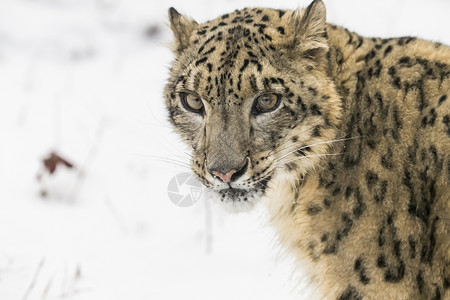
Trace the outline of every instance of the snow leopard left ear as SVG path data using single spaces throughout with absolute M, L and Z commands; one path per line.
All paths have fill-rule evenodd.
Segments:
M 320 0 L 315 0 L 305 9 L 299 9 L 295 10 L 292 16 L 292 23 L 294 27 L 294 38 L 290 46 L 292 51 L 298 55 L 299 53 L 302 57 L 313 58 L 318 55 L 324 53 L 328 48 L 326 33 L 326 9 L 324 3 Z
M 194 30 L 198 27 L 198 23 L 194 20 L 188 17 L 181 15 L 175 8 L 171 7 L 169 10 L 169 15 L 170 25 L 174 35 L 175 41 L 175 47 L 174 51 L 179 53 L 188 47 L 190 42 L 190 38 Z

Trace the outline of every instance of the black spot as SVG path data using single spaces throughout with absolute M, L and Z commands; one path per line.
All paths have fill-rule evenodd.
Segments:
M 356 49 L 357 49 L 362 46 L 362 45 L 364 41 L 365 40 L 361 37 L 358 37 L 358 43 L 356 47 Z
M 435 146 L 433 145 L 432 144 L 429 148 L 429 150 L 431 153 L 433 157 L 435 163 L 436 163 L 438 159 L 437 150 Z
M 243 72 L 247 67 L 249 63 L 249 60 L 247 59 L 245 59 L 243 65 L 240 69 L 240 72 Z
M 264 33 L 264 30 L 267 26 L 264 24 L 255 24 L 252 26 L 257 27 L 258 27 L 258 32 L 262 34 Z
M 424 293 L 423 292 L 423 288 L 425 283 L 424 280 L 422 273 L 422 270 L 420 270 L 417 275 L 416 278 L 416 280 L 420 294 Z
M 306 112 L 307 108 L 305 104 L 303 103 L 301 98 L 300 95 L 297 99 L 297 104 L 302 108 L 300 109 L 304 112 Z
M 364 263 L 362 258 L 360 257 L 356 259 L 354 265 L 354 270 L 357 272 L 359 272 L 359 281 L 366 285 L 367 284 L 370 282 L 370 278 L 367 276 L 366 269 L 364 266 Z
M 250 80 L 250 85 L 253 91 L 256 92 L 258 91 L 258 89 L 256 81 L 256 77 L 252 74 L 250 77 L 249 82 Z
M 341 191 L 341 188 L 339 187 L 337 187 L 333 190 L 332 195 L 334 196 L 338 195 Z
M 385 49 L 384 53 L 384 57 L 385 56 L 391 52 L 393 48 L 392 45 L 390 45 Z
M 279 16 L 279 18 L 282 18 L 285 13 L 286 12 L 282 10 L 278 10 Z
M 393 168 L 393 154 L 391 148 L 388 148 L 387 150 L 387 154 L 382 156 L 381 159 L 381 165 L 387 169 L 392 170 Z
M 316 94 L 318 94 L 316 89 L 312 87 L 309 87 L 308 89 L 314 97 L 318 95 Z
M 401 119 L 399 115 L 399 112 L 397 107 L 395 107 L 393 111 L 393 116 L 395 124 L 397 128 L 402 128 L 402 123 Z
M 422 128 L 425 128 L 427 125 L 428 124 L 428 120 L 427 116 L 426 116 L 422 118 L 421 123 Z
M 356 219 L 357 219 L 362 215 L 366 208 L 366 205 L 364 204 L 362 196 L 358 187 L 357 187 L 355 191 L 356 204 L 354 207 L 352 212 Z
M 376 193 L 374 197 L 376 203 L 381 203 L 384 199 L 387 191 L 388 181 L 384 180 L 381 183 L 379 190 Z
M 442 120 L 442 122 L 446 125 L 447 129 L 447 131 L 446 132 L 449 137 L 450 137 L 450 115 L 445 115 Z
M 277 27 L 278 32 L 282 33 L 280 34 L 285 34 L 285 30 L 284 27 Z
M 314 126 L 313 130 L 311 134 L 312 137 L 320 137 L 321 135 L 320 136 L 319 126 Z
M 346 188 L 345 194 L 345 198 L 348 199 L 351 195 L 353 192 L 353 188 L 349 186 Z
M 377 259 L 377 267 L 380 268 L 385 268 L 387 266 L 386 261 L 385 255 L 384 254 L 380 254 Z
M 352 286 L 348 286 L 346 290 L 342 293 L 340 295 L 338 298 L 338 300 L 362 300 L 362 298 L 359 292 Z
M 207 57 L 204 57 L 196 61 L 195 65 L 197 66 L 206 61 L 207 59 Z
M 373 74 L 373 68 L 371 67 L 370 69 L 369 67 L 368 74 L 369 79 L 372 78 Z
M 416 243 L 412 236 L 410 235 L 408 238 L 408 242 L 410 249 L 410 258 L 413 259 L 416 257 Z
M 436 286 L 435 291 L 435 296 L 431 299 L 434 300 L 441 300 L 441 293 L 439 287 Z
M 434 108 L 433 107 L 430 111 L 430 118 L 428 124 L 432 126 L 434 126 L 434 123 L 437 117 L 437 116 L 436 112 Z
M 349 216 L 347 213 L 343 213 L 341 217 L 343 223 L 343 227 L 340 228 L 336 233 L 336 240 L 340 240 L 344 237 L 348 236 L 349 233 L 353 225 L 353 221 Z
M 335 243 L 331 243 L 327 245 L 323 251 L 324 254 L 336 254 L 337 252 L 337 244 Z
M 378 175 L 375 173 L 371 171 L 368 171 L 366 174 L 366 179 L 367 185 L 369 189 L 372 189 L 374 185 L 378 182 Z
M 272 41 L 272 37 L 269 35 L 265 34 L 264 37 L 270 41 Z
M 315 215 L 319 214 L 322 210 L 322 209 L 319 205 L 315 204 L 310 204 L 307 210 L 308 215 L 314 216 Z
M 250 51 L 247 52 L 247 53 L 250 57 L 255 58 L 256 58 L 256 55 L 254 54 Z
M 394 214 L 392 211 L 387 217 L 387 224 L 391 226 L 393 225 L 393 220 Z
M 323 202 L 326 208 L 329 208 L 331 206 L 331 202 L 328 198 L 324 198 Z
M 209 72 L 212 72 L 212 67 L 214 66 L 210 63 L 208 63 L 207 66 Z
M 430 229 L 429 238 L 429 243 L 428 247 L 423 247 L 421 255 L 421 261 L 427 263 L 431 265 L 433 259 L 434 251 L 436 244 L 436 235 L 435 237 L 436 231 L 436 224 L 439 219 L 438 215 L 434 219 Z
M 384 245 L 385 241 L 384 233 L 385 229 L 385 227 L 383 224 L 379 229 L 378 239 L 378 243 L 379 247 L 382 247 Z
M 355 260 L 354 266 L 354 270 L 356 271 L 361 269 L 362 263 L 362 259 L 360 256 L 359 258 Z
M 213 52 L 214 50 L 215 52 L 216 47 L 212 47 L 211 49 L 204 53 L 204 55 L 207 55 Z
M 393 79 L 395 80 L 393 82 L 394 87 L 396 87 L 397 89 L 401 89 L 401 81 L 399 77 L 397 77 Z
M 394 255 L 398 258 L 400 258 L 401 253 L 400 252 L 401 241 L 399 240 L 395 240 L 393 246 L 393 251 Z
M 360 275 L 360 280 L 363 284 L 367 285 L 366 284 L 370 283 L 370 279 L 366 274 L 365 270 L 363 270 L 365 269 L 361 270 Z
M 399 262 L 398 266 L 388 268 L 385 272 L 384 278 L 386 282 L 394 283 L 398 283 L 399 282 L 404 278 L 405 272 L 405 264 L 403 260 L 399 260 Z
M 401 58 L 400 58 L 398 63 L 401 64 L 405 64 L 409 63 L 411 59 L 410 58 L 410 57 L 405 56 Z
M 444 277 L 444 289 L 446 289 L 450 288 L 450 277 L 446 277 L 445 279 Z
M 296 150 L 296 154 L 302 156 L 306 156 L 306 155 L 305 151 L 301 148 Z
M 375 50 L 371 50 L 370 52 L 366 54 L 365 58 L 364 58 L 366 62 L 367 62 L 372 59 L 376 56 L 376 54 Z
M 438 105 L 441 105 L 445 100 L 446 102 L 447 96 L 447 95 L 444 95 L 440 97 L 438 101 Z
M 269 21 L 270 19 L 268 15 L 264 15 L 261 20 L 265 22 Z
M 312 115 L 322 115 L 322 114 L 318 105 L 316 104 L 312 104 L 310 107 L 310 108 Z

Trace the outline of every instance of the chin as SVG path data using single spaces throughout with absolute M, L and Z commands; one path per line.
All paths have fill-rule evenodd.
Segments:
M 225 210 L 231 213 L 238 213 L 251 211 L 264 195 L 264 191 L 253 189 L 227 189 L 217 190 L 207 189 L 207 198 L 211 199 Z

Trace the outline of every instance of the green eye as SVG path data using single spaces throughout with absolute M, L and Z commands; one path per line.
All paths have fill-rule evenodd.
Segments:
M 252 110 L 253 114 L 258 114 L 270 112 L 274 110 L 278 107 L 280 103 L 281 95 L 279 94 L 265 94 L 258 96 L 255 101 Z
M 197 96 L 193 94 L 185 93 L 179 93 L 180 100 L 184 108 L 189 111 L 196 113 L 202 113 L 204 109 L 203 102 L 200 97 Z

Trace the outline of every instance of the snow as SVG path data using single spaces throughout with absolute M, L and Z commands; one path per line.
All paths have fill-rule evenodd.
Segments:
M 165 24 L 168 7 L 172 6 L 202 22 L 222 13 L 247 6 L 294 8 L 307 5 L 309 1 L 283 1 L 282 5 L 265 0 L 192 1 L 107 0 L 0 0 L 0 299 L 134 299 L 310 299 L 302 281 L 303 276 L 293 271 L 292 262 L 279 247 L 261 207 L 248 214 L 230 215 L 204 199 L 188 209 L 177 207 L 167 197 L 167 185 L 174 176 L 189 170 L 182 164 L 189 159 L 184 146 L 170 129 L 164 109 L 162 91 L 172 55 L 164 45 L 171 39 Z M 416 35 L 450 44 L 449 27 L 450 2 L 444 0 L 422 1 L 382 1 L 330 0 L 326 2 L 330 21 L 367 35 L 382 36 Z M 53 175 L 44 174 L 40 182 L 35 177 L 43 172 L 42 161 L 53 150 L 75 165 L 76 169 L 58 168 Z M 41 197 L 42 189 L 48 194 Z

